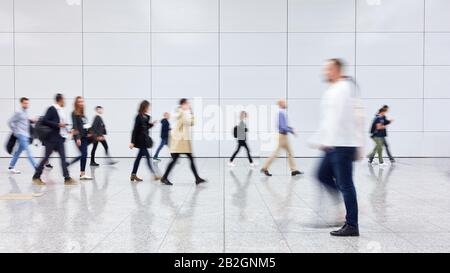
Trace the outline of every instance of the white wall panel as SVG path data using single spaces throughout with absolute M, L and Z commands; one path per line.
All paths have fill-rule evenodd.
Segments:
M 426 31 L 446 32 L 450 32 L 450 17 L 448 16 L 448 12 L 450 9 L 450 1 L 444 0 L 425 0 L 426 8 L 425 6 L 426 16 Z
M 219 8 L 219 0 L 152 0 L 152 31 L 157 32 L 218 32 Z
M 355 32 L 355 0 L 316 0 L 312 1 L 308 0 L 288 0 L 289 10 L 289 25 L 288 27 L 290 32 Z
M 425 69 L 425 98 L 450 98 L 450 66 L 426 66 Z
M 404 67 L 398 66 L 362 66 L 357 68 L 357 78 L 362 91 L 362 96 L 365 98 L 423 98 L 423 66 L 408 66 Z
M 0 65 L 13 65 L 14 63 L 14 53 L 13 55 L 14 50 L 13 35 L 12 33 L 0 33 Z
M 238 66 L 236 67 L 225 67 L 221 69 L 221 85 L 220 94 L 221 98 L 270 98 L 277 99 L 286 96 L 286 68 L 282 66 L 267 67 L 263 66 L 253 66 L 255 67 L 244 66 L 246 67 Z
M 89 32 L 150 32 L 150 9 L 151 1 L 147 0 L 129 0 L 125 1 L 121 0 L 85 0 L 83 3 L 83 15 L 84 31 Z
M 43 99 L 48 98 L 52 98 L 57 93 L 64 93 L 67 98 L 74 98 L 77 96 L 82 94 L 82 70 L 81 66 L 17 66 L 15 76 L 15 93 L 16 97 L 26 96 L 32 99 L 39 98 Z
M 446 131 L 450 131 L 450 124 L 447 122 L 445 122 L 450 113 L 450 99 L 426 99 L 425 102 L 425 110 L 424 114 L 425 124 L 425 131 L 439 132 Z
M 425 56 L 425 65 L 450 65 L 450 56 L 449 52 L 450 44 L 450 33 L 426 33 Z
M 77 3 L 69 4 L 70 1 L 58 0 L 14 0 L 15 18 L 15 31 L 20 32 L 81 32 L 82 28 L 82 17 L 81 2 Z
M 118 99 L 123 98 L 150 99 L 151 95 L 151 67 L 131 66 L 91 66 L 84 68 L 84 96 L 87 98 L 95 98 L 99 99 L 104 98 L 114 98 Z
M 85 33 L 83 43 L 84 51 L 84 64 L 89 65 L 150 65 L 150 34 L 146 33 Z
M 351 33 L 294 33 L 289 35 L 289 65 L 321 65 L 331 58 L 340 58 L 346 60 L 347 64 L 350 65 L 354 64 L 355 46 L 355 35 Z
M 188 33 L 176 33 L 172 34 L 162 33 L 156 33 L 152 35 L 152 63 L 155 65 L 218 65 L 218 34 Z
M 221 16 L 221 31 L 226 32 L 282 32 L 286 31 L 286 7 L 287 1 L 271 0 L 220 0 Z
M 286 34 L 280 33 L 222 33 L 220 39 L 220 56 L 222 65 L 286 65 Z
M 377 1 L 357 0 L 357 30 L 363 32 L 419 32 L 423 31 L 424 19 L 424 0 L 399 0 Z
M 219 68 L 212 66 L 205 67 L 183 66 L 177 67 L 153 67 L 152 72 L 153 77 L 152 86 L 152 96 L 156 98 L 175 98 L 177 99 L 183 97 L 187 94 L 192 97 L 214 98 L 218 97 L 219 72 Z
M 357 46 L 356 50 L 357 56 L 357 65 L 423 65 L 423 34 L 417 33 L 357 33 Z
M 0 66 L 0 91 L 1 89 L 0 95 L 0 99 L 6 99 L 4 98 L 13 99 L 14 97 L 14 67 L 12 66 Z
M 4 0 L 0 1 L 0 32 L 13 32 L 13 4 L 13 0 Z
M 15 36 L 15 60 L 17 65 L 82 65 L 82 37 L 81 33 L 17 33 Z

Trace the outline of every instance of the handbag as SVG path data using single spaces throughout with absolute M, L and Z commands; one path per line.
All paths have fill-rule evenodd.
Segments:
M 17 139 L 15 135 L 13 134 L 11 134 L 6 144 L 6 152 L 7 150 L 8 154 L 12 154 L 16 143 L 17 141 Z

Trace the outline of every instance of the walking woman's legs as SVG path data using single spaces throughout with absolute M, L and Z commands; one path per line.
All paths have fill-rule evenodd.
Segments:
M 167 179 L 167 178 L 171 171 L 173 167 L 176 163 L 178 159 L 180 154 L 176 153 L 173 153 L 172 155 L 171 153 L 172 159 L 168 166 L 167 167 L 167 168 L 163 176 L 163 179 Z
M 151 173 L 155 175 L 155 172 L 152 164 L 151 161 L 150 153 L 149 153 L 148 149 L 144 149 L 143 152 L 143 154 L 146 158 L 147 164 L 151 172 Z
M 144 151 L 142 151 L 147 149 L 139 149 L 139 151 L 137 155 L 133 166 L 132 175 L 136 175 L 139 167 L 140 161 L 143 155 L 144 155 Z
M 194 159 L 191 153 L 188 153 L 186 154 L 190 161 L 190 166 L 193 173 L 196 179 L 199 179 L 200 178 L 197 171 L 195 164 Z

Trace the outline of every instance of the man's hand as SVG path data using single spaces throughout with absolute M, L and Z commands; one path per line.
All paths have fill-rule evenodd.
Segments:
M 133 143 L 130 143 L 129 146 L 130 149 L 133 149 L 135 147 Z
M 82 140 L 78 139 L 76 141 L 77 146 L 81 146 L 81 141 Z
M 67 125 L 63 123 L 59 123 L 58 126 L 60 128 L 65 128 L 66 126 Z

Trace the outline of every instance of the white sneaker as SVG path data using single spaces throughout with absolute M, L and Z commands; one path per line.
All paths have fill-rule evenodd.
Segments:
M 21 171 L 17 170 L 13 168 L 14 169 L 8 169 L 9 174 L 21 174 Z
M 230 167 L 234 167 L 237 165 L 233 162 L 229 162 L 228 165 Z
M 93 180 L 93 178 L 89 176 L 85 175 L 81 176 L 80 175 L 80 180 L 86 181 L 87 180 Z
M 252 163 L 250 163 L 250 167 L 252 167 L 252 168 L 257 166 L 258 164 L 254 162 Z

